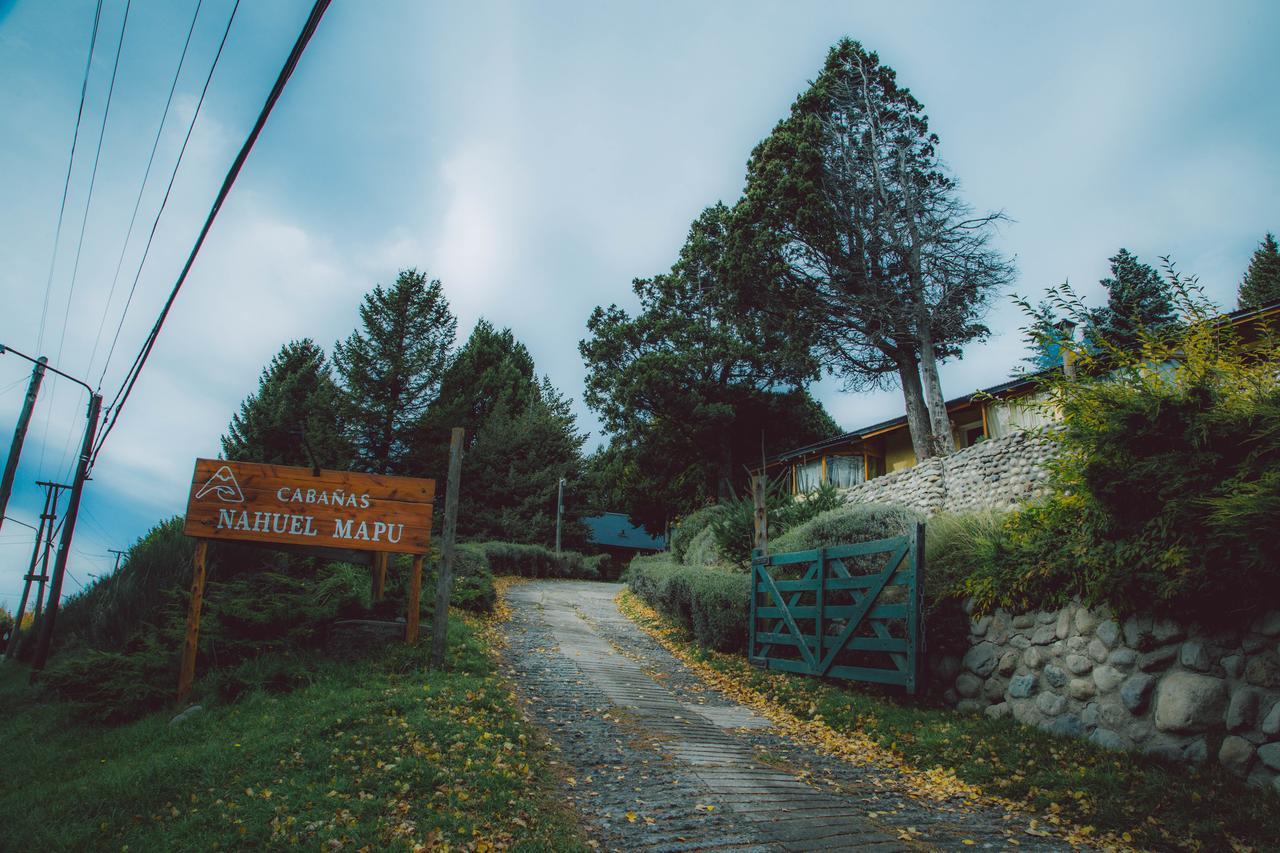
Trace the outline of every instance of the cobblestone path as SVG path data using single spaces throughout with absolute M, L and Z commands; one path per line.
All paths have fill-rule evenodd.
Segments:
M 550 581 L 517 585 L 507 592 L 514 616 L 507 624 L 506 669 L 520 692 L 530 718 L 550 736 L 566 796 L 584 819 L 589 836 L 607 850 L 893 850 L 1006 848 L 1005 832 L 1013 815 L 923 803 L 896 791 L 889 772 L 853 766 L 776 735 L 764 719 L 705 685 L 660 645 L 618 612 L 613 599 L 621 588 L 616 584 Z M 1022 837 L 1021 849 L 1071 849 L 1055 839 Z

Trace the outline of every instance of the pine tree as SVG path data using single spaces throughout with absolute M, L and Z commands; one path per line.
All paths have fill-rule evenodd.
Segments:
M 1274 235 L 1268 232 L 1251 259 L 1249 267 L 1240 286 L 1238 295 L 1239 307 L 1243 309 L 1257 309 L 1280 300 L 1280 248 Z
M 456 324 L 440 283 L 413 269 L 403 270 L 390 288 L 375 287 L 360 308 L 361 329 L 354 331 L 346 341 L 336 344 L 333 359 L 346 397 L 348 430 L 356 452 L 357 462 L 366 470 L 379 473 L 403 473 L 412 446 L 413 432 L 430 403 L 436 398 L 448 355 L 455 340 Z
M 1107 341 L 1110 345 L 1122 348 L 1130 347 L 1138 343 L 1140 332 L 1155 333 L 1178 325 L 1168 283 L 1155 269 L 1141 262 L 1135 255 L 1123 248 L 1110 259 L 1112 277 L 1099 281 L 1108 293 L 1107 305 L 1095 313 L 1091 336 Z
M 224 459 L 302 466 L 318 465 L 329 468 L 344 468 L 350 464 L 351 448 L 343 433 L 340 395 L 323 352 L 310 338 L 286 343 L 262 372 L 258 391 L 245 399 L 221 441 Z
M 447 465 L 449 440 L 452 427 L 462 426 L 467 430 L 468 443 L 474 440 L 475 433 L 497 407 L 504 404 L 512 414 L 519 414 L 538 397 L 539 387 L 533 360 L 524 344 L 516 340 L 509 329 L 497 330 L 487 321 L 481 318 L 466 342 L 451 359 L 442 377 L 439 394 L 417 426 L 412 466 L 415 474 L 440 477 Z
M 565 544 L 570 547 L 581 541 L 585 532 L 578 523 L 583 468 L 582 449 L 586 436 L 578 431 L 569 403 L 544 377 L 533 400 L 519 411 L 507 400 L 500 401 L 477 430 L 463 465 L 462 484 L 468 498 L 468 512 L 458 520 L 458 534 L 466 538 L 550 545 L 554 543 L 557 489 L 561 477 L 566 480 Z

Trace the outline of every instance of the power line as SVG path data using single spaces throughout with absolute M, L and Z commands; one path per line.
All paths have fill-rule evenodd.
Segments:
M 127 0 L 119 33 L 108 90 L 87 193 L 83 217 L 75 253 L 63 322 L 55 363 L 61 364 L 66 335 L 68 329 L 70 312 L 78 277 L 78 271 L 82 254 L 82 249 L 93 198 L 100 158 L 111 108 L 122 48 L 130 13 L 132 0 Z M 74 420 L 69 425 L 61 457 L 67 456 L 74 431 Z M 48 417 L 42 445 L 42 454 L 47 435 Z
M 189 256 L 151 332 L 148 336 L 112 405 L 112 412 L 91 459 L 91 464 L 95 461 L 118 418 L 154 346 L 156 339 L 228 194 L 285 86 L 295 69 L 305 48 L 312 37 L 331 0 L 315 0 L 313 8 L 262 109 L 254 126 L 229 170 Z
M 124 260 L 158 148 L 171 107 L 176 89 L 192 38 L 203 0 L 197 0 L 195 8 L 162 114 L 133 209 L 102 316 L 91 353 L 87 375 L 91 373 L 112 301 L 117 287 Z M 100 377 L 97 388 L 101 387 L 102 379 Z M 106 367 L 101 375 L 105 377 Z
M 50 296 L 57 257 L 57 253 L 69 189 L 69 185 L 78 141 L 78 135 L 85 102 L 90 69 L 100 22 L 103 0 L 98 0 L 91 35 L 91 39 L 83 77 L 79 103 L 72 143 L 56 227 L 54 244 L 51 259 L 38 334 L 36 352 L 39 353 L 42 348 Z
M 238 9 L 240 0 L 236 0 L 202 90 L 169 179 L 164 196 L 153 220 L 148 237 L 107 355 L 99 382 L 100 387 L 108 369 L 134 296 L 161 217 L 167 205 L 177 174 L 210 85 L 212 77 L 217 67 Z
M 61 359 L 69 318 L 69 314 L 77 281 L 79 264 L 96 182 L 96 178 L 107 125 L 110 113 L 123 43 L 131 7 L 131 0 L 126 0 L 126 5 L 118 38 L 111 76 L 92 168 L 90 181 L 77 246 L 64 317 L 64 321 L 55 363 L 61 364 Z
M 43 349 L 43 341 L 61 233 L 69 190 L 69 185 L 78 144 L 78 136 L 86 99 L 87 86 L 100 23 L 103 0 L 97 1 L 89 49 L 84 72 L 72 143 L 56 227 L 55 235 L 37 339 L 36 353 Z M 47 443 L 47 437 L 51 413 L 47 408 L 41 442 L 40 466 L 43 467 Z

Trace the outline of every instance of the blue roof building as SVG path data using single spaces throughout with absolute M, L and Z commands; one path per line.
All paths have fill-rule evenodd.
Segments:
M 628 516 L 623 513 L 611 512 L 593 516 L 583 517 L 581 522 L 588 528 L 588 542 L 593 545 L 610 548 L 621 548 L 642 551 L 660 551 L 665 549 L 665 538 L 661 536 L 653 536 L 643 529 L 632 524 Z

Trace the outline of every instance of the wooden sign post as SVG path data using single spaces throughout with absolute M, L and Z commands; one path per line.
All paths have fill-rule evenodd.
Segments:
M 187 627 L 178 688 L 179 701 L 188 694 L 193 680 L 206 568 L 207 545 L 210 540 L 240 541 L 268 546 L 300 547 L 312 552 L 373 551 L 373 591 L 376 598 L 382 595 L 387 559 L 394 552 L 414 555 L 414 566 L 409 593 L 406 642 L 416 641 L 423 557 L 428 553 L 435 486 L 434 480 L 206 459 L 197 459 L 190 492 L 184 533 L 197 539 Z

